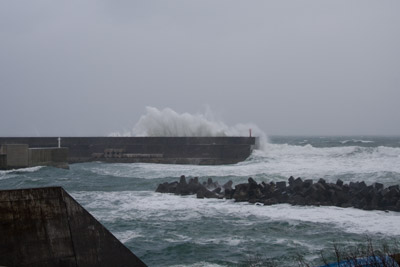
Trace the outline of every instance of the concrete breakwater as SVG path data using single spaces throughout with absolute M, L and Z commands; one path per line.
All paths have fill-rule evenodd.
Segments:
M 62 168 L 68 168 L 67 158 L 68 156 L 68 149 L 66 148 L 49 147 L 43 148 L 31 148 L 26 144 L 5 144 L 0 146 L 0 170 L 7 169 L 11 169 L 24 168 L 38 166 L 52 166 Z
M 294 205 L 316 205 L 346 207 L 352 207 L 365 210 L 387 210 L 400 212 L 400 190 L 399 185 L 390 186 L 385 188 L 383 184 L 379 183 L 368 185 L 364 182 L 355 182 L 345 183 L 339 179 L 336 183 L 329 183 L 322 179 L 317 182 L 291 177 L 287 181 L 273 182 L 268 183 L 264 182 L 258 183 L 250 177 L 247 183 L 238 184 L 232 187 L 233 183 L 230 181 L 222 185 L 209 179 L 201 183 L 197 177 L 186 180 L 185 176 L 182 175 L 179 182 L 165 183 L 161 184 L 157 187 L 156 192 L 165 193 L 171 193 L 179 195 L 187 195 L 196 194 L 198 198 L 208 198 L 233 199 L 237 202 L 248 202 L 263 205 L 270 205 L 282 203 L 286 203 Z
M 47 187 L 31 189 L 5 190 L 0 191 L 0 266 L 62 266 L 66 267 L 117 266 L 147 266 L 139 258 L 126 247 L 111 233 L 76 201 L 61 187 Z
M 77 163 L 94 161 L 132 163 L 136 162 L 159 163 L 184 164 L 211 165 L 230 164 L 234 164 L 244 160 L 249 156 L 256 145 L 256 137 L 59 137 L 38 137 L 0 137 L 0 145 L 15 144 L 23 144 L 27 145 L 31 148 L 62 147 L 68 149 L 68 163 Z

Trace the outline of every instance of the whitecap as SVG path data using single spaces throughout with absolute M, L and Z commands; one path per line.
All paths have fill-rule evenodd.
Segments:
M 204 261 L 200 261 L 202 262 L 199 262 L 191 264 L 185 264 L 169 265 L 172 267 L 223 267 L 226 265 L 221 265 L 213 263 L 211 263 Z
M 128 231 L 124 231 L 116 232 L 114 233 L 115 237 L 123 243 L 125 243 L 132 240 L 143 236 L 139 232 L 132 230 L 126 230 Z
M 34 166 L 36 167 L 31 167 L 15 169 L 5 170 L 0 170 L 0 174 L 18 173 L 28 173 L 35 172 L 39 170 L 45 166 Z
M 223 216 L 235 217 L 234 221 L 229 222 L 234 225 L 250 225 L 258 221 L 268 222 L 281 221 L 294 225 L 303 222 L 322 224 L 329 228 L 334 227 L 339 231 L 360 234 L 380 234 L 393 237 L 400 236 L 400 213 L 379 211 L 367 211 L 351 208 L 302 206 L 293 206 L 286 204 L 267 206 L 258 206 L 246 203 L 236 203 L 230 200 L 206 199 L 198 199 L 194 196 L 180 196 L 143 191 L 126 191 L 122 192 L 77 192 L 72 195 L 102 221 L 111 222 L 118 220 L 134 220 L 136 216 L 145 219 L 156 219 L 162 221 L 198 221 L 205 217 L 214 218 Z

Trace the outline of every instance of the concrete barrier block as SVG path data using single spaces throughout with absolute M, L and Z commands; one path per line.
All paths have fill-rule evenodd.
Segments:
M 28 157 L 28 145 L 26 144 L 7 144 L 2 146 L 3 148 L 2 147 L 3 154 L 7 154 L 6 161 L 6 166 L 9 168 L 22 168 L 27 167 L 29 166 Z
M 79 266 L 83 267 L 98 266 L 146 266 L 141 260 L 128 249 L 66 192 L 60 187 L 51 187 L 34 189 L 8 190 L 0 191 L 0 266 Z

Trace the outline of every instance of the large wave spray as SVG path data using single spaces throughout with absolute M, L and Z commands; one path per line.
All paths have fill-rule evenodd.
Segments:
M 123 133 L 125 134 L 116 133 L 110 134 L 113 136 L 138 136 L 161 137 L 169 137 L 173 136 L 182 137 L 207 137 L 230 136 L 249 136 L 249 129 L 251 129 L 253 136 L 259 137 L 260 141 L 260 149 L 264 148 L 267 142 L 267 135 L 255 125 L 251 123 L 245 124 L 238 124 L 232 127 L 228 126 L 224 123 L 215 119 L 209 108 L 204 114 L 177 113 L 170 108 L 167 108 L 160 110 L 154 107 L 146 107 L 146 112 L 138 121 L 131 132 Z

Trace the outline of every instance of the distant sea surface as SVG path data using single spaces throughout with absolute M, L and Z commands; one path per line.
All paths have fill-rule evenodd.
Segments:
M 362 136 L 340 137 L 297 137 L 271 136 L 264 151 L 257 150 L 245 161 L 234 165 L 212 166 L 137 164 L 107 164 L 97 162 L 71 165 L 69 170 L 46 167 L 37 167 L 19 170 L 0 171 L 0 189 L 9 189 L 51 186 L 62 186 L 120 240 L 149 266 L 233 266 L 259 260 L 273 261 L 280 266 L 296 266 L 296 255 L 303 255 L 307 260 L 319 265 L 319 251 L 332 249 L 333 243 L 345 246 L 356 246 L 365 242 L 368 237 L 378 244 L 393 242 L 400 239 L 400 212 L 366 211 L 350 208 L 279 205 L 261 206 L 245 203 L 236 203 L 231 200 L 198 199 L 194 196 L 179 196 L 155 193 L 158 183 L 177 181 L 182 174 L 189 178 L 197 176 L 202 182 L 210 178 L 222 184 L 230 180 L 235 184 L 247 182 L 248 177 L 267 182 L 287 180 L 290 175 L 316 181 L 321 178 L 333 183 L 339 178 L 346 182 L 365 181 L 368 185 L 378 181 L 386 186 L 400 184 L 400 137 L 369 137 Z

